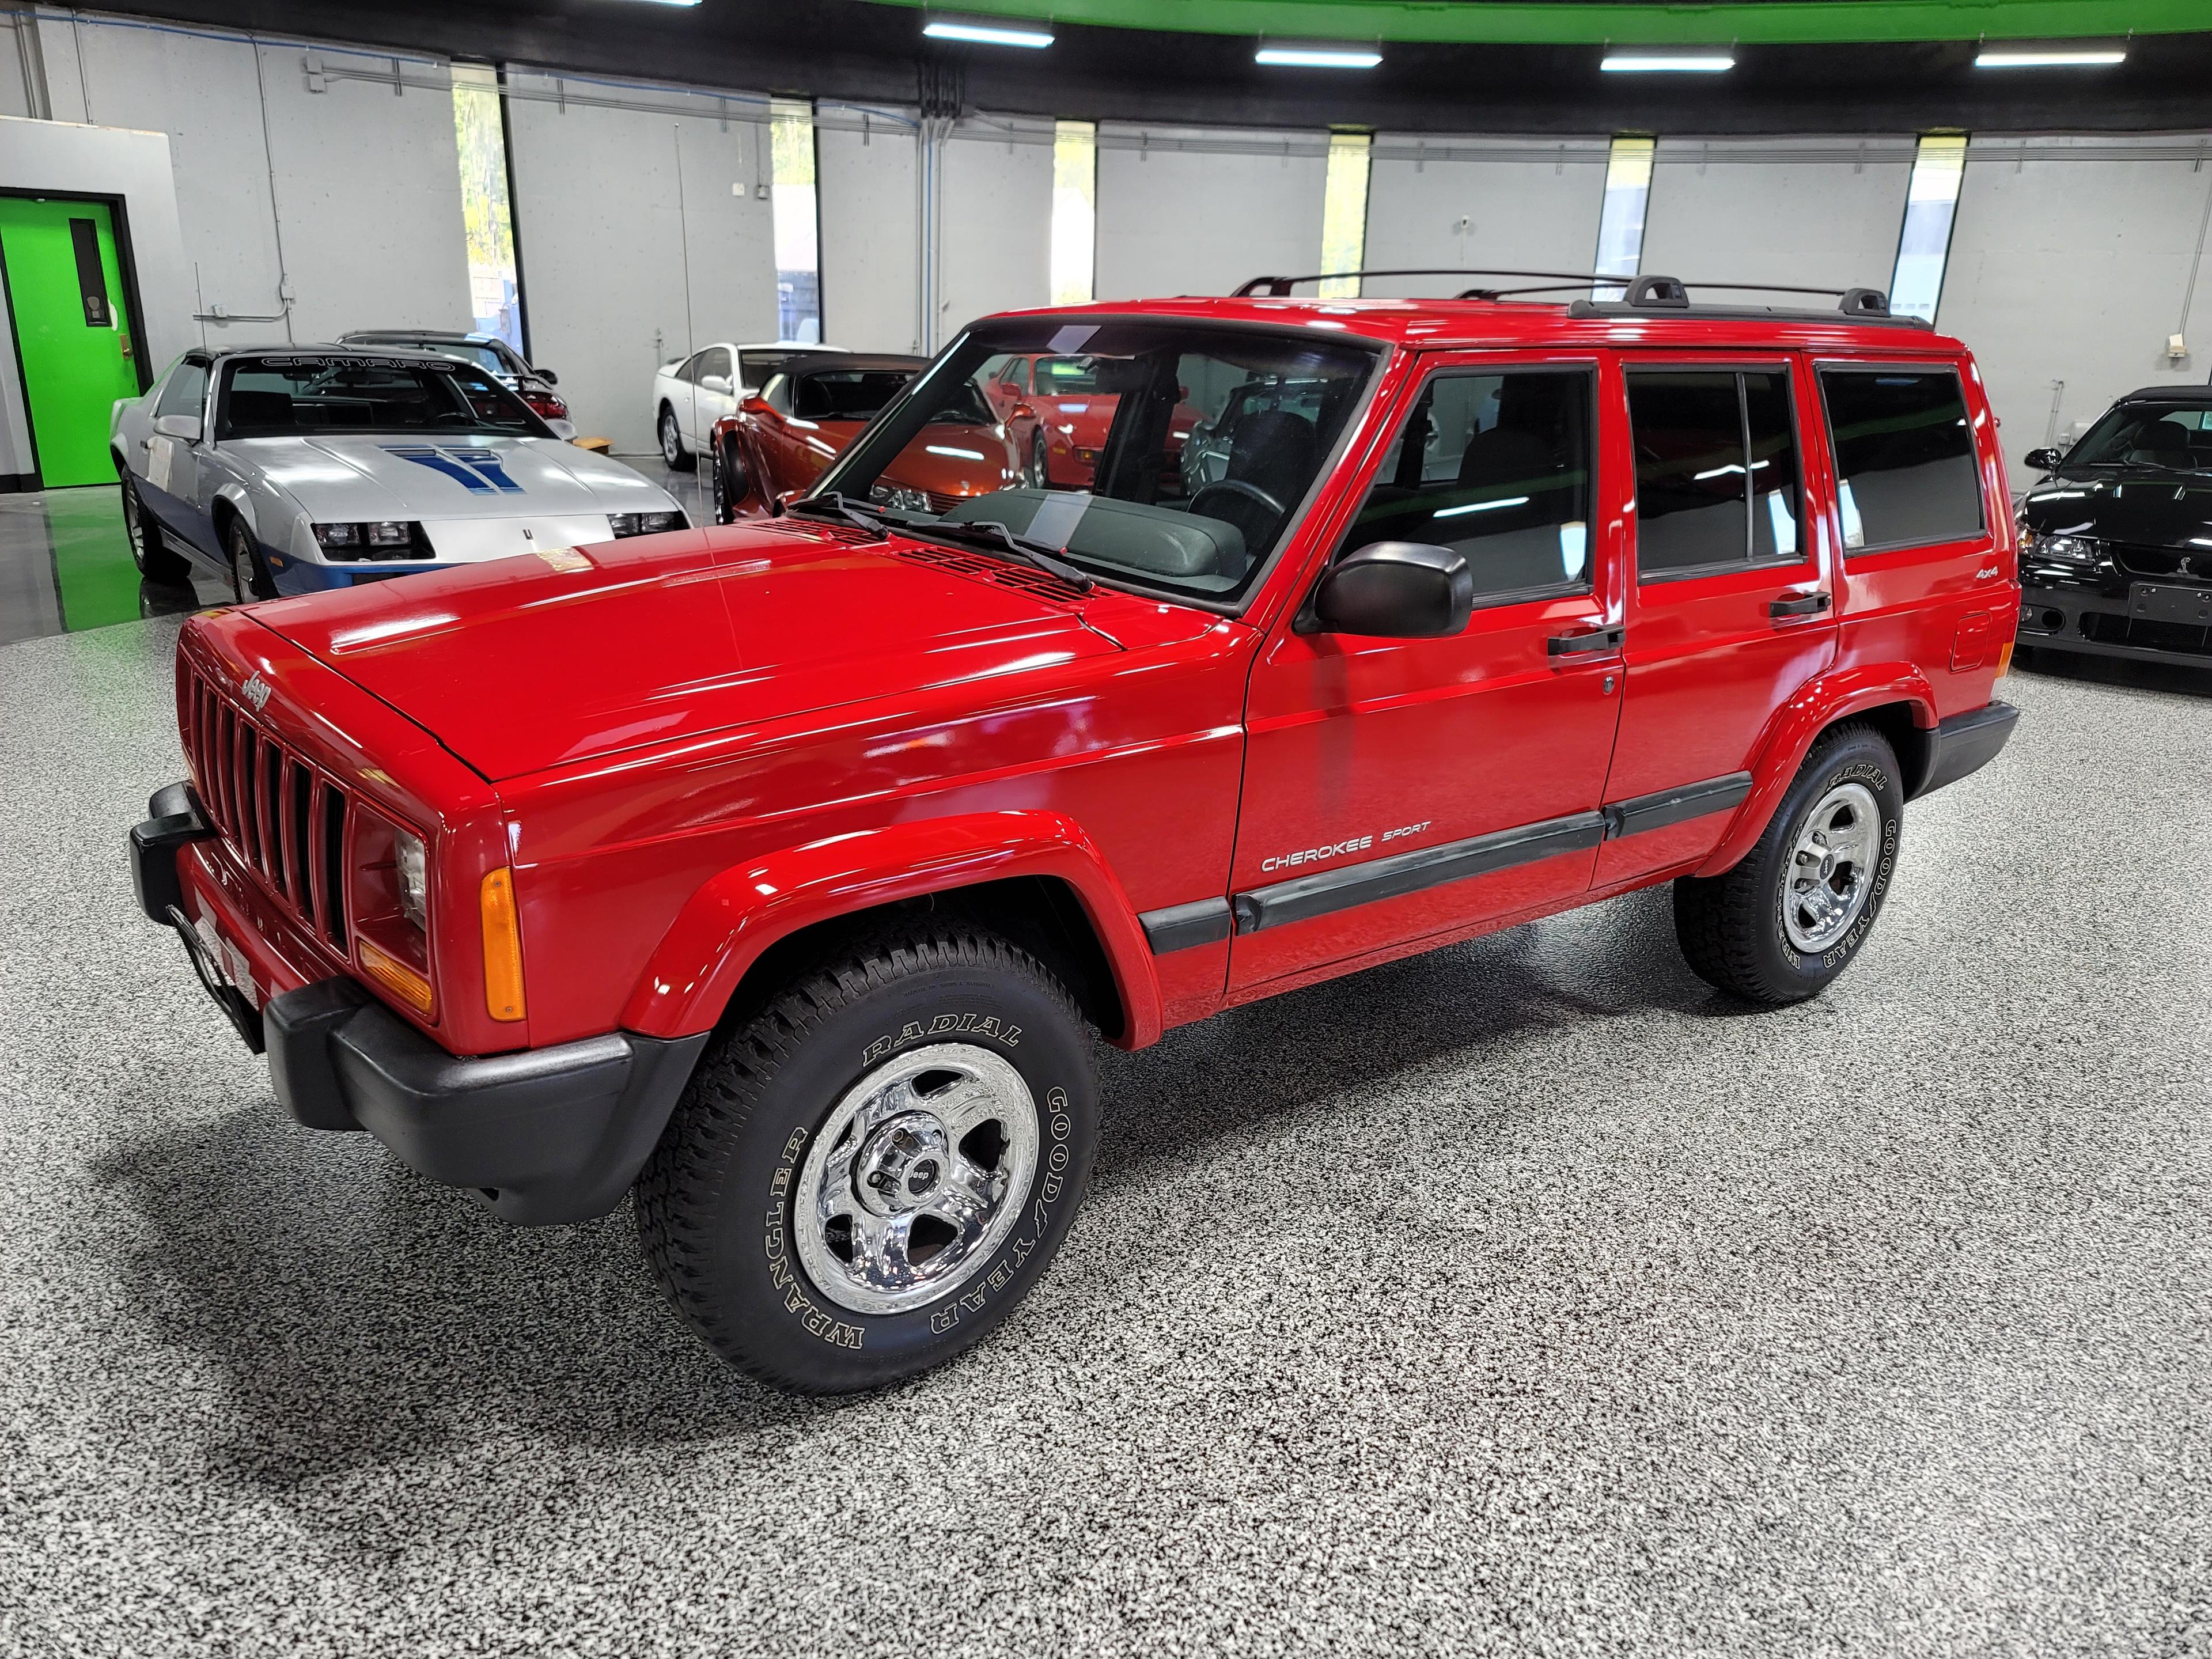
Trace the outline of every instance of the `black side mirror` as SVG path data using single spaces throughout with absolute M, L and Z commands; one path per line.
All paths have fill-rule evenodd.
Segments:
M 2024 465 L 2029 469 L 2045 472 L 2056 470 L 2062 462 L 2061 452 L 2055 448 L 2043 447 L 2028 452 L 2024 458 Z
M 1325 573 L 1315 593 L 1312 609 L 1315 631 L 1379 637 L 1426 638 L 1455 635 L 1467 626 L 1472 613 L 1474 592 L 1471 570 L 1462 555 L 1442 546 L 1398 541 L 1372 543 L 1340 560 Z

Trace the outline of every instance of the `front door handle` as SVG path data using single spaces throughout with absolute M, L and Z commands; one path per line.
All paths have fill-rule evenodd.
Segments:
M 1778 618 L 1815 615 L 1827 611 L 1832 604 L 1832 596 L 1826 592 L 1814 592 L 1775 599 L 1769 606 L 1770 616 Z
M 1626 634 L 1623 627 L 1616 625 L 1589 631 L 1551 635 L 1547 642 L 1547 653 L 1553 656 L 1589 654 L 1619 649 Z

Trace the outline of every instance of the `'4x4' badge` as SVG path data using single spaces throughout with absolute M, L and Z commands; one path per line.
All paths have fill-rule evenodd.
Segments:
M 498 453 L 482 447 L 442 447 L 423 445 L 396 446 L 380 446 L 390 453 L 445 474 L 473 493 L 524 493 L 522 486 L 513 480 L 505 471 Z

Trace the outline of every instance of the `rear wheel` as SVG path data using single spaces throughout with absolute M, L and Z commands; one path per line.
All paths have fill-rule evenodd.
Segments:
M 276 590 L 255 544 L 255 539 L 241 519 L 233 518 L 226 529 L 224 538 L 228 564 L 234 604 L 243 604 L 276 597 Z
M 957 925 L 926 925 L 877 934 L 803 978 L 704 1054 L 636 1188 L 635 1213 L 644 1249 L 666 1294 L 703 1339 L 730 1363 L 781 1388 L 836 1394 L 879 1386 L 935 1366 L 975 1344 L 1005 1319 L 1040 1277 L 1064 1237 L 1086 1182 L 1097 1132 L 1096 1086 L 1088 1033 L 1069 994 L 1040 962 L 991 933 Z
M 690 471 L 696 465 L 696 458 L 685 448 L 681 432 L 672 408 L 664 404 L 660 412 L 658 432 L 661 456 L 665 465 L 672 471 Z
M 166 584 L 180 584 L 189 580 L 189 567 L 185 560 L 166 544 L 159 526 L 146 512 L 133 480 L 126 474 L 120 482 L 122 512 L 134 564 L 147 580 Z
M 1753 1002 L 1779 1006 L 1817 994 L 1848 965 L 1869 933 L 1888 890 L 1899 846 L 1904 793 L 1896 758 L 1887 740 L 1869 726 L 1845 724 L 1822 734 L 1756 846 L 1737 866 L 1711 879 L 1680 878 L 1673 886 L 1677 937 L 1688 964 L 1709 983 Z

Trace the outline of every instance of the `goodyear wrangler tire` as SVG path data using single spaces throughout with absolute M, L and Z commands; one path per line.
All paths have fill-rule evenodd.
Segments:
M 674 1305 L 712 1348 L 733 1364 L 781 1388 L 829 1395 L 878 1387 L 937 1365 L 979 1341 L 1005 1319 L 1040 1277 L 1065 1236 L 1088 1179 L 1097 1133 L 1097 1091 L 1089 1034 L 1071 996 L 1037 960 L 989 933 L 948 923 L 884 933 L 801 980 L 706 1051 L 636 1188 L 636 1220 L 647 1258 Z
M 1778 1006 L 1814 996 L 1843 971 L 1863 945 L 1887 897 L 1899 847 L 1904 793 L 1897 761 L 1887 742 L 1870 726 L 1845 724 L 1820 736 L 1757 845 L 1737 866 L 1714 878 L 1679 878 L 1673 886 L 1677 940 L 1691 968 L 1711 984 L 1753 1002 Z

